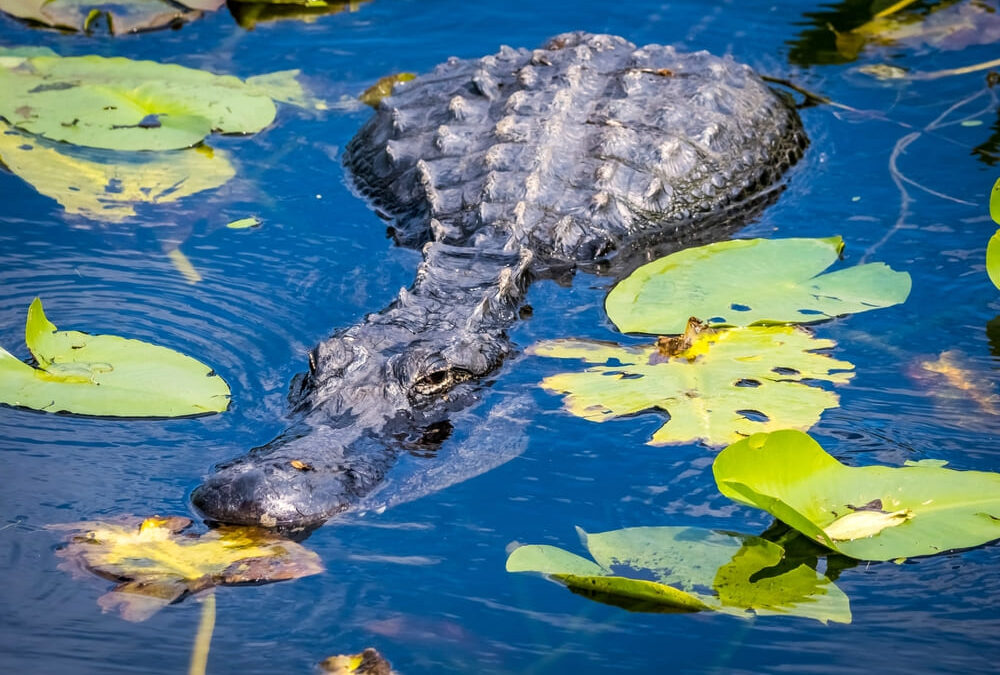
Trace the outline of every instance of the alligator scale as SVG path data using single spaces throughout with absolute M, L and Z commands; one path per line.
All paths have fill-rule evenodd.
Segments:
M 746 66 L 702 52 L 684 55 L 667 46 L 636 47 L 620 37 L 575 33 L 555 37 L 539 50 L 510 49 L 476 60 L 451 59 L 429 74 L 397 87 L 346 148 L 344 160 L 359 191 L 393 221 L 392 231 L 398 244 L 423 249 L 414 284 L 387 308 L 332 336 L 313 351 L 310 371 L 293 393 L 298 422 L 278 439 L 220 467 L 192 494 L 195 505 L 211 519 L 227 523 L 309 527 L 351 507 L 375 489 L 405 449 L 428 444 L 447 433 L 449 416 L 476 398 L 475 382 L 497 368 L 511 349 L 505 330 L 517 319 L 530 280 L 583 268 L 619 272 L 626 260 L 654 247 L 677 248 L 726 235 L 753 216 L 778 193 L 780 176 L 800 157 L 807 141 L 795 110 Z

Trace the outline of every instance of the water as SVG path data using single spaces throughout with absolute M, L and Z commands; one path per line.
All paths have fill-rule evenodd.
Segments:
M 222 416 L 164 421 L 108 421 L 0 409 L 0 571 L 5 579 L 0 624 L 0 664 L 10 673 L 184 673 L 201 607 L 189 599 L 135 625 L 100 611 L 95 601 L 110 585 L 96 578 L 76 580 L 56 568 L 57 538 L 44 525 L 127 514 L 191 513 L 187 496 L 214 464 L 273 438 L 283 427 L 286 385 L 305 365 L 305 351 L 331 331 L 383 306 L 411 280 L 419 254 L 390 247 L 380 220 L 346 186 L 338 153 L 369 113 L 362 110 L 313 115 L 282 106 L 276 126 L 251 138 L 211 138 L 234 157 L 238 176 L 217 191 L 145 209 L 131 222 L 108 226 L 72 217 L 10 173 L 0 173 L 0 343 L 24 358 L 23 317 L 30 300 L 39 294 L 56 325 L 155 341 L 209 361 L 233 388 L 233 407 Z M 1000 548 L 995 545 L 903 563 L 861 564 L 842 571 L 837 583 L 852 600 L 853 624 L 825 626 L 797 618 L 635 614 L 585 600 L 536 577 L 505 573 L 506 548 L 513 542 L 551 543 L 580 552 L 572 526 L 601 531 L 636 525 L 688 525 L 762 532 L 771 519 L 720 497 L 711 479 L 712 451 L 696 445 L 655 449 L 643 444 L 660 422 L 651 416 L 597 425 L 559 413 L 559 401 L 532 386 L 560 363 L 518 356 L 491 380 L 481 405 L 457 421 L 454 441 L 497 448 L 498 438 L 475 434 L 489 411 L 527 394 L 533 402 L 532 420 L 507 435 L 525 446 L 523 454 L 489 473 L 413 502 L 317 530 L 305 543 L 325 560 L 327 573 L 290 583 L 221 589 L 209 672 L 309 672 L 324 656 L 375 646 L 403 673 L 794 672 L 993 672 L 997 655 Z M 665 42 L 727 54 L 877 116 L 825 106 L 802 111 L 812 145 L 779 202 L 741 236 L 845 236 L 847 261 L 880 260 L 914 275 L 913 292 L 905 305 L 830 322 L 817 330 L 840 343 L 834 354 L 855 362 L 858 375 L 813 432 L 829 451 L 855 465 L 939 457 L 962 469 L 999 470 L 999 420 L 969 397 L 917 377 L 919 361 L 958 349 L 982 386 L 992 391 L 999 353 L 984 328 L 1000 311 L 999 294 L 984 275 L 984 246 L 993 229 L 985 199 L 1000 170 L 973 153 L 1000 125 L 982 73 L 904 84 L 879 82 L 854 71 L 855 64 L 789 63 L 790 43 L 827 20 L 812 3 L 586 2 L 525 3 L 377 0 L 311 22 L 281 21 L 240 29 L 225 10 L 177 30 L 110 39 L 33 30 L 0 16 L 0 44 L 44 44 L 65 55 L 90 53 L 146 58 L 246 76 L 295 67 L 329 100 L 355 94 L 388 72 L 426 70 L 451 55 L 470 57 L 494 52 L 500 43 L 530 47 L 563 30 L 580 29 L 621 34 L 636 43 Z M 535 316 L 511 330 L 516 346 L 563 336 L 617 339 L 600 308 L 609 280 L 580 274 L 569 288 L 542 281 L 529 290 Z M 924 72 L 994 59 L 995 46 L 972 46 L 959 50 L 889 47 L 862 57 Z M 178 245 L 204 279 L 190 285 L 164 254 Z M 895 151 L 898 172 L 951 198 L 936 197 L 905 182 L 906 202 L 889 169 Z M 221 225 L 249 214 L 264 220 L 259 229 L 233 232 Z M 934 125 L 950 105 L 979 96 Z

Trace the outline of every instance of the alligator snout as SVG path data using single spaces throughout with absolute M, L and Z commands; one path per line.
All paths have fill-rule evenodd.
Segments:
M 296 429 L 236 460 L 224 464 L 195 489 L 191 498 L 195 507 L 210 520 L 230 524 L 291 528 L 306 528 L 318 526 L 355 503 L 381 481 L 385 472 L 385 457 L 396 452 L 377 439 L 345 429 L 320 427 L 312 429 Z

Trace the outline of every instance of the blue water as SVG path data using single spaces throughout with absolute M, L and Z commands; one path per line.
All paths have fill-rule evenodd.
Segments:
M 81 419 L 0 407 L 0 670 L 12 673 L 184 673 L 201 606 L 190 598 L 136 625 L 100 611 L 95 600 L 111 586 L 97 577 L 77 580 L 56 568 L 58 537 L 44 525 L 132 514 L 192 514 L 187 496 L 214 464 L 268 441 L 283 429 L 286 389 L 314 342 L 386 304 L 412 278 L 419 254 L 391 247 L 382 221 L 347 188 L 339 152 L 369 113 L 365 110 L 307 113 L 284 105 L 273 127 L 253 137 L 209 139 L 232 154 L 238 175 L 220 190 L 145 209 L 128 223 L 107 225 L 72 217 L 11 173 L 0 171 L 0 343 L 24 359 L 23 314 L 38 294 L 56 325 L 154 341 L 209 361 L 233 388 L 232 407 L 224 414 L 195 419 L 140 421 Z M 326 563 L 326 573 L 294 582 L 220 590 L 209 673 L 307 673 L 325 656 L 375 646 L 403 673 L 807 672 L 811 673 L 994 672 L 1000 652 L 1000 545 L 901 563 L 861 564 L 844 570 L 836 582 L 852 600 L 853 624 L 827 626 L 798 618 L 639 614 L 592 602 L 536 577 L 505 573 L 506 550 L 513 542 L 554 544 L 580 552 L 573 525 L 597 532 L 637 525 L 685 525 L 761 533 L 771 519 L 719 496 L 711 477 L 712 450 L 697 445 L 655 448 L 643 443 L 661 421 L 649 416 L 598 425 L 560 413 L 560 401 L 533 386 L 564 364 L 524 356 L 511 359 L 490 382 L 482 404 L 458 421 L 453 442 L 478 443 L 489 453 L 500 439 L 475 436 L 476 420 L 524 393 L 535 402 L 531 419 L 507 433 L 525 444 L 522 455 L 484 475 L 390 510 L 323 527 L 305 541 Z M 984 274 L 985 243 L 996 228 L 987 215 L 986 197 L 1000 170 L 972 154 L 1000 125 L 983 73 L 908 83 L 878 82 L 853 70 L 861 63 L 890 62 L 919 72 L 957 67 L 996 58 L 995 44 L 948 51 L 929 47 L 876 49 L 854 63 L 819 65 L 788 60 L 791 46 L 820 7 L 804 2 L 483 2 L 377 0 L 310 22 L 278 21 L 243 30 L 224 10 L 178 29 L 116 38 L 37 31 L 0 15 L 0 45 L 45 45 L 64 55 L 93 53 L 151 59 L 244 76 L 300 67 L 313 88 L 331 101 L 354 95 L 390 71 L 426 71 L 449 56 L 472 57 L 494 52 L 500 44 L 535 46 L 554 33 L 576 29 L 622 34 L 639 45 L 656 41 L 732 55 L 767 73 L 787 77 L 864 113 L 826 106 L 801 112 L 813 143 L 778 203 L 739 236 L 845 236 L 847 261 L 881 260 L 914 276 L 908 303 L 831 322 L 816 331 L 840 342 L 833 355 L 856 363 L 857 376 L 812 432 L 829 451 L 853 465 L 940 457 L 959 469 L 1000 470 L 1000 419 L 965 393 L 919 376 L 919 362 L 951 349 L 960 351 L 976 382 L 993 394 L 1000 351 L 989 343 L 985 325 L 1000 312 L 1000 295 Z M 540 281 L 528 293 L 535 315 L 510 331 L 517 347 L 560 336 L 618 339 L 600 308 L 610 280 L 579 274 L 570 288 Z M 204 279 L 190 285 L 164 254 L 178 245 Z M 919 133 L 895 159 L 899 173 L 948 197 L 894 182 L 889 163 L 904 138 Z M 247 214 L 261 217 L 262 227 L 235 232 L 222 225 Z M 971 96 L 971 102 L 932 125 L 950 106 Z

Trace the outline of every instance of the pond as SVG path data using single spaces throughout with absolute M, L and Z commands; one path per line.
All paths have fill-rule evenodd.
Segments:
M 830 354 L 856 364 L 855 378 L 834 388 L 841 400 L 809 432 L 836 458 L 855 466 L 940 458 L 956 469 L 1000 471 L 1000 419 L 995 387 L 1000 359 L 1000 293 L 985 274 L 985 244 L 996 229 L 986 203 L 1000 171 L 1000 117 L 984 69 L 935 77 L 879 78 L 858 67 L 885 63 L 913 73 L 938 73 L 996 59 L 996 1 L 951 3 L 976 29 L 851 46 L 843 34 L 839 48 L 827 23 L 846 34 L 873 15 L 868 2 L 610 2 L 553 0 L 544 3 L 375 0 L 345 4 L 341 11 L 238 25 L 227 7 L 176 29 L 118 36 L 56 32 L 0 15 L 0 46 L 45 46 L 64 56 L 92 54 L 154 60 L 244 77 L 297 67 L 311 91 L 332 104 L 325 112 L 280 105 L 275 124 L 255 136 L 211 136 L 209 145 L 228 154 L 236 174 L 222 186 L 173 201 L 139 205 L 136 214 L 108 223 L 69 213 L 12 172 L 0 170 L 0 345 L 25 360 L 23 316 L 38 295 L 55 325 L 159 343 L 209 362 L 233 389 L 226 413 L 195 418 L 144 420 L 74 417 L 0 406 L 0 572 L 3 576 L 0 668 L 11 673 L 184 673 L 202 608 L 190 597 L 137 624 L 101 610 L 96 600 L 113 585 L 96 577 L 76 579 L 58 568 L 60 537 L 51 524 L 151 514 L 198 516 L 188 498 L 214 465 L 274 439 L 287 425 L 289 385 L 317 341 L 385 306 L 412 280 L 421 255 L 386 239 L 386 225 L 350 187 L 341 160 L 343 148 L 372 111 L 349 102 L 386 73 L 427 71 L 450 56 L 479 57 L 505 45 L 531 47 L 570 29 L 617 34 L 639 45 L 657 43 L 724 54 L 834 100 L 799 111 L 812 144 L 787 178 L 787 190 L 737 237 L 844 237 L 846 264 L 880 261 L 913 277 L 906 303 L 824 322 L 815 332 L 838 343 Z M 287 583 L 220 588 L 208 673 L 309 673 L 326 656 L 376 647 L 400 673 L 807 672 L 995 672 L 1000 628 L 1000 548 L 995 544 L 895 562 L 825 561 L 851 604 L 852 622 L 825 624 L 801 617 L 633 612 L 587 599 L 533 575 L 507 573 L 504 560 L 517 543 L 546 543 L 584 554 L 573 526 L 595 533 L 635 526 L 687 526 L 761 534 L 773 523 L 769 515 L 722 497 L 711 475 L 716 448 L 694 443 L 656 447 L 645 443 L 665 418 L 653 413 L 597 424 L 568 414 L 538 383 L 567 365 L 524 353 L 536 341 L 565 337 L 622 340 L 602 309 L 612 278 L 579 273 L 570 284 L 539 280 L 527 293 L 533 314 L 509 330 L 516 354 L 485 382 L 477 405 L 453 416 L 454 432 L 444 445 L 496 456 L 497 468 L 412 501 L 336 519 L 304 539 L 326 572 Z M 944 376 L 921 365 L 949 351 L 960 368 Z M 225 224 L 253 215 L 261 226 L 233 230 Z M 906 9 L 931 24 L 929 1 Z M 497 429 L 490 411 L 517 412 Z

